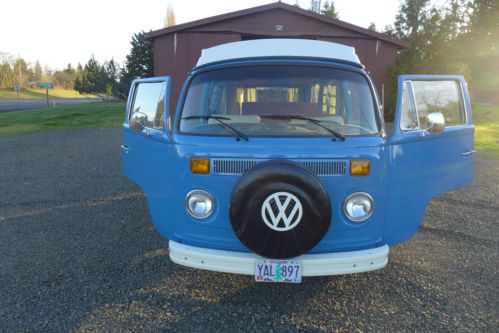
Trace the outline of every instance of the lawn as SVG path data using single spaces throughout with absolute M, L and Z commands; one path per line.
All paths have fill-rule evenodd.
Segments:
M 21 90 L 18 97 L 16 92 L 12 89 L 0 89 L 0 100 L 3 99 L 42 99 L 46 98 L 45 93 L 45 89 L 31 88 L 26 88 Z M 48 89 L 49 97 L 60 98 L 82 98 L 97 97 L 96 95 L 90 94 L 81 94 L 74 90 L 56 89 Z
M 110 103 L 97 103 L 78 105 L 64 106 L 0 113 L 0 136 L 29 133 L 43 131 L 77 129 L 75 128 L 117 127 L 122 124 L 125 110 L 125 102 L 112 102 Z
M 70 106 L 63 106 L 12 112 L 0 113 L 0 135 L 8 135 L 28 133 L 40 131 L 96 127 L 116 127 L 122 124 L 125 106 L 125 102 L 114 102 L 110 103 L 89 104 Z M 475 105 L 473 108 L 474 122 L 476 130 L 475 137 L 475 141 L 476 149 L 499 157 L 499 106 L 483 106 Z
M 475 105 L 473 108 L 473 121 L 475 125 L 476 132 L 475 133 L 475 145 L 476 149 L 499 157 L 499 106 L 483 106 Z

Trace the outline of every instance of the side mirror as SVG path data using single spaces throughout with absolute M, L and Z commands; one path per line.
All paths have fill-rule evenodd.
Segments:
M 143 130 L 147 130 L 146 126 L 147 120 L 147 115 L 141 112 L 134 112 L 130 119 L 129 124 L 130 129 L 131 129 L 136 132 L 142 132 Z
M 428 126 L 426 130 L 424 130 L 423 134 L 425 135 L 429 133 L 430 134 L 436 134 L 440 133 L 444 130 L 445 126 L 445 120 L 444 115 L 440 112 L 434 112 L 434 113 L 427 114 L 426 119 Z

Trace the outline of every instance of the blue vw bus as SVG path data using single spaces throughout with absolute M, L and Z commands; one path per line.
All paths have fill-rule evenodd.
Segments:
M 390 247 L 408 240 L 416 233 L 426 207 L 434 195 L 471 184 L 474 178 L 474 130 L 468 91 L 463 77 L 452 75 L 409 75 L 399 77 L 396 115 L 391 133 L 387 134 L 382 108 L 374 86 L 353 48 L 329 42 L 291 39 L 267 39 L 229 43 L 204 50 L 196 66 L 186 79 L 175 111 L 169 109 L 170 77 L 161 77 L 134 80 L 130 92 L 124 125 L 123 173 L 142 188 L 147 198 L 153 222 L 159 233 L 168 239 L 171 260 L 182 265 L 214 271 L 254 275 L 256 281 L 301 282 L 301 277 L 365 272 L 386 267 Z

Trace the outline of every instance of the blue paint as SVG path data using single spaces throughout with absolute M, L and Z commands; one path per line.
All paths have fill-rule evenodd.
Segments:
M 422 131 L 404 132 L 396 125 L 393 133 L 389 138 L 382 131 L 377 135 L 350 137 L 344 142 L 339 141 L 333 142 L 327 137 L 300 138 L 296 137 L 254 137 L 247 141 L 237 141 L 231 136 L 186 135 L 179 132 L 178 127 L 183 101 L 192 78 L 202 72 L 235 66 L 251 66 L 259 64 L 295 64 L 299 66 L 330 66 L 367 75 L 362 68 L 346 64 L 319 60 L 279 59 L 235 61 L 207 66 L 194 70 L 184 84 L 172 125 L 168 122 L 163 131 L 153 130 L 150 134 L 133 132 L 129 127 L 127 111 L 124 124 L 124 145 L 131 149 L 123 154 L 123 173 L 141 187 L 146 194 L 153 222 L 157 230 L 168 239 L 195 246 L 235 251 L 248 252 L 231 229 L 229 218 L 229 204 L 232 190 L 241 176 L 213 175 L 193 175 L 190 171 L 190 158 L 195 157 L 221 157 L 263 159 L 369 159 L 371 164 L 370 175 L 365 177 L 339 176 L 325 176 L 320 178 L 330 193 L 333 211 L 330 230 L 322 240 L 310 253 L 321 253 L 367 249 L 386 244 L 393 245 L 410 239 L 417 230 L 426 207 L 432 198 L 437 194 L 471 184 L 474 176 L 474 156 L 466 157 L 460 154 L 474 149 L 473 129 L 470 103 L 465 81 L 462 76 L 400 76 L 399 81 L 399 91 L 395 124 L 400 122 L 401 88 L 404 80 L 456 80 L 462 85 L 467 117 L 466 124 L 447 128 L 441 133 L 422 137 Z M 347 219 L 343 212 L 343 200 L 352 193 L 357 191 L 369 192 L 375 200 L 375 209 L 371 217 L 364 222 L 356 224 Z M 187 193 L 196 188 L 208 190 L 215 197 L 216 205 L 214 213 L 206 219 L 195 219 L 185 211 L 185 198 Z M 165 81 L 169 88 L 170 78 L 165 77 L 133 81 L 127 110 L 131 107 L 136 85 L 142 82 Z M 166 120 L 169 116 L 167 93 L 164 112 Z M 373 85 L 369 79 L 376 103 L 378 100 Z M 381 112 L 376 105 L 376 112 Z
M 460 82 L 462 88 L 465 105 L 466 117 L 466 124 L 457 126 L 447 127 L 442 133 L 423 137 L 421 131 L 403 132 L 399 126 L 395 126 L 393 135 L 387 139 L 387 162 L 390 167 L 390 174 L 388 178 L 387 205 L 383 237 L 387 244 L 395 244 L 406 241 L 414 235 L 418 228 L 426 207 L 433 197 L 440 193 L 459 188 L 474 183 L 474 159 L 473 155 L 465 157 L 462 153 L 474 150 L 474 128 L 472 122 L 471 106 L 465 80 L 462 76 L 452 75 L 401 75 L 398 80 L 398 94 L 395 124 L 400 124 L 402 87 L 404 80 L 454 80 Z

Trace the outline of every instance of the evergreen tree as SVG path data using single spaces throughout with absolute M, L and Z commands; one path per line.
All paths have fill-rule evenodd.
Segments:
M 42 78 L 43 73 L 42 68 L 38 60 L 37 60 L 35 64 L 33 77 L 33 81 L 38 82 L 40 82 Z
M 63 74 L 64 73 L 72 77 L 74 77 L 76 73 L 76 70 L 72 67 L 71 63 L 68 63 L 67 68 L 63 70 Z
M 322 14 L 329 17 L 334 19 L 338 19 L 339 17 L 339 15 L 335 8 L 334 0 L 329 1 L 327 0 L 326 0 L 323 5 L 323 8 L 320 10 L 321 14 Z
M 87 93 L 88 93 L 92 90 L 89 88 L 89 84 L 87 80 L 85 70 L 83 70 L 82 75 L 80 82 L 80 89 L 78 90 L 77 91 L 84 94 Z
M 407 50 L 402 52 L 397 59 L 396 64 L 390 70 L 390 81 L 386 87 L 385 110 L 385 115 L 389 119 L 393 119 L 397 89 L 397 76 L 401 74 L 462 74 L 469 77 L 470 72 L 468 66 L 463 60 L 463 53 L 458 42 L 458 37 L 462 34 L 467 18 L 466 8 L 463 4 L 464 0 L 450 0 L 443 6 L 431 5 L 429 0 L 403 0 L 399 8 L 392 31 L 393 36 L 411 42 L 411 47 Z
M 110 61 L 104 63 L 104 69 L 106 77 L 106 82 L 107 86 L 106 90 L 109 92 L 117 92 L 119 80 L 119 74 L 120 70 L 119 65 L 113 60 L 115 59 L 111 59 Z
M 396 37 L 406 40 L 414 41 L 423 30 L 424 28 L 424 24 L 428 17 L 428 8 L 431 0 L 402 0 L 400 7 L 396 16 L 394 24 Z
M 478 86 L 493 89 L 499 90 L 499 76 L 494 73 L 499 73 L 499 2 L 496 0 L 473 0 L 469 2 L 466 10 L 471 13 L 469 22 L 466 28 L 466 32 L 460 36 L 458 43 L 461 47 L 464 61 L 469 64 L 471 75 L 471 83 Z
M 132 36 L 130 53 L 126 57 L 125 65 L 121 72 L 121 75 L 119 89 L 121 95 L 127 95 L 130 88 L 131 81 L 136 78 L 145 78 L 154 76 L 154 60 L 153 45 L 151 40 L 147 39 L 144 31 L 137 33 Z
M 81 93 L 101 93 L 116 94 L 117 92 L 118 80 L 120 69 L 117 63 L 112 59 L 109 61 L 105 61 L 102 65 L 92 56 L 83 68 L 79 63 L 75 71 L 72 67 L 68 67 L 64 72 L 70 73 L 74 73 L 72 77 L 74 77 L 74 89 Z
M 376 32 L 377 30 L 376 26 L 374 22 L 371 22 L 368 27 L 369 30 Z
M 469 37 L 475 40 L 480 40 L 490 48 L 497 49 L 499 42 L 499 2 L 496 0 L 474 0 L 469 2 L 467 10 L 471 12 L 468 28 Z
M 83 92 L 90 93 L 94 93 L 105 92 L 106 86 L 105 70 L 103 68 L 95 58 L 93 55 L 92 56 L 85 66 L 84 69 L 84 76 L 82 80 L 82 87 L 85 87 Z
M 74 90 L 79 91 L 77 92 L 81 92 L 82 91 L 82 87 L 81 82 L 79 77 L 76 77 L 74 83 Z
M 81 63 L 78 63 L 77 67 L 76 65 L 75 76 L 75 85 L 76 83 L 76 78 L 80 79 L 79 80 L 79 85 L 81 90 L 81 86 L 83 74 L 83 65 L 82 67 Z M 80 90 L 75 88 L 75 90 L 79 91 Z

